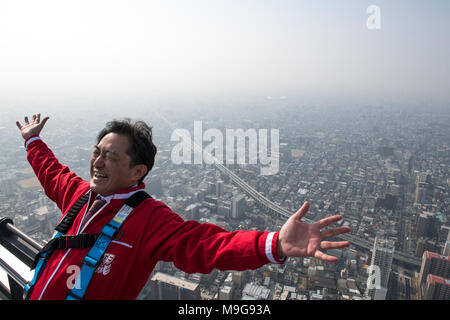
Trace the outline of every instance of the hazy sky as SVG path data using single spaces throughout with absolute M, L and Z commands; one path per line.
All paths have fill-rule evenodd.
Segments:
M 309 94 L 323 96 L 336 94 L 370 98 L 374 96 L 428 98 L 450 100 L 450 1 L 374 0 L 319 1 L 251 0 L 224 0 L 98 1 L 0 0 L 0 99 L 64 97 L 92 97 L 174 95 L 193 94 L 254 94 L 266 96 Z M 369 30 L 365 24 L 369 16 L 365 11 L 370 4 L 381 8 L 381 30 Z

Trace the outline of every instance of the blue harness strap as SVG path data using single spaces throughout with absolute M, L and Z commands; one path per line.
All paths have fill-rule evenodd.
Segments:
M 35 265 L 35 271 L 32 280 L 24 286 L 24 297 L 23 295 L 24 300 L 28 300 L 30 293 L 31 295 L 31 290 L 36 283 L 42 272 L 52 252 L 53 251 L 47 251 L 45 252 L 39 253 L 37 258 L 38 258 L 37 262 Z M 53 238 L 54 239 L 58 238 L 59 237 L 64 234 L 57 232 Z
M 137 207 L 141 202 L 150 197 L 146 192 L 141 191 L 134 194 L 128 199 L 127 199 L 122 207 L 110 222 L 104 226 L 95 243 L 82 262 L 81 270 L 76 280 L 75 285 L 71 291 L 66 297 L 66 300 L 79 300 L 83 299 L 87 289 L 97 268 L 101 263 L 104 255 L 112 240 L 119 240 L 123 234 L 120 228 L 133 209 Z M 119 234 L 119 238 L 115 238 L 117 234 Z
M 71 207 L 62 220 L 55 229 L 57 231 L 52 239 L 58 238 L 66 234 L 69 228 L 72 224 L 76 216 L 77 216 L 81 209 L 88 200 L 90 195 L 90 191 L 89 191 L 77 200 L 72 207 Z M 35 269 L 35 271 L 32 280 L 24 286 L 24 300 L 28 300 L 31 293 L 32 289 L 36 283 L 45 267 L 47 262 L 49 258 L 53 252 L 53 250 L 47 250 L 49 251 L 39 252 L 37 255 L 31 269 Z
M 98 236 L 93 246 L 83 260 L 81 270 L 76 281 L 76 285 L 67 296 L 65 300 L 77 300 L 83 298 L 96 269 L 101 262 L 105 252 L 112 240 L 119 240 L 122 234 L 120 228 L 130 213 L 135 208 L 146 199 L 151 197 L 144 191 L 138 191 L 125 201 L 125 203 L 119 211 L 109 223 L 104 226 L 101 232 Z M 54 235 L 53 239 L 64 237 L 79 212 L 89 198 L 89 192 L 76 201 L 65 217 L 55 229 L 58 232 Z M 28 299 L 34 286 L 42 273 L 54 249 L 50 249 L 39 253 L 35 260 L 35 272 L 32 279 L 24 288 L 24 299 Z M 119 238 L 115 238 L 119 232 Z

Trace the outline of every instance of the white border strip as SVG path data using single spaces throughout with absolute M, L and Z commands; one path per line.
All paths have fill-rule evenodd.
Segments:
M 139 189 L 132 191 L 131 191 L 127 193 L 120 193 L 112 195 L 112 199 L 127 199 L 137 192 L 142 191 L 144 191 L 144 188 L 140 189 Z
M 275 263 L 279 263 L 274 259 L 272 251 L 272 243 L 275 232 L 270 232 L 267 236 L 265 244 L 265 251 L 266 255 L 270 262 Z
M 28 140 L 25 145 L 26 150 L 28 149 L 28 145 L 32 142 L 36 141 L 37 140 L 41 140 L 41 138 L 37 136 L 35 137 L 34 137 Z

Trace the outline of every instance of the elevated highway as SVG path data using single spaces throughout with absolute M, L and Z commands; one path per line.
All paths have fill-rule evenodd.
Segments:
M 243 190 L 246 194 L 254 199 L 258 202 L 259 206 L 264 208 L 268 213 L 277 217 L 288 219 L 293 213 L 268 199 L 249 185 L 233 172 L 220 163 L 216 162 L 215 165 L 219 170 L 230 177 L 233 182 Z M 409 265 L 417 268 L 421 266 L 421 259 L 415 256 L 399 251 L 394 251 L 394 262 L 399 262 L 403 264 Z M 343 234 L 336 236 L 344 241 L 348 241 L 355 246 L 368 250 L 372 250 L 374 244 L 355 235 L 349 234 Z M 302 219 L 308 223 L 312 223 L 315 221 L 305 218 Z
M 290 217 L 293 213 L 273 202 L 268 199 L 249 185 L 243 180 L 222 164 L 218 159 L 208 152 L 204 151 L 201 145 L 196 144 L 190 137 L 183 137 L 191 141 L 192 150 L 207 155 L 214 165 L 222 172 L 230 177 L 232 181 L 244 191 L 248 195 L 257 201 L 260 207 L 265 208 L 263 209 L 275 216 L 286 219 Z M 394 262 L 400 263 L 416 268 L 421 266 L 421 259 L 409 254 L 403 252 L 395 251 L 394 256 Z M 338 236 L 339 238 L 349 242 L 354 245 L 367 250 L 371 250 L 373 248 L 373 244 L 357 236 L 349 234 L 343 234 Z M 176 129 L 174 125 L 158 112 L 155 114 L 162 119 L 172 130 Z M 303 220 L 308 223 L 313 223 L 311 219 L 304 218 Z

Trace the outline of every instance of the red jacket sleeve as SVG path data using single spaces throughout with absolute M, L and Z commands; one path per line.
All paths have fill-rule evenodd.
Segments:
M 53 153 L 41 139 L 37 136 L 33 136 L 25 141 L 25 146 L 27 149 L 27 158 L 46 194 L 52 201 L 54 201 L 63 213 L 67 211 L 75 199 L 73 198 L 81 196 L 76 191 L 83 183 L 86 184 L 89 182 L 84 181 L 74 173 L 70 171 L 68 167 L 61 165 Z
M 240 231 L 230 232 L 218 226 L 207 223 L 202 224 L 196 221 L 185 221 L 166 206 L 161 206 L 153 212 L 153 221 L 159 221 L 148 235 L 147 242 L 153 248 L 152 252 L 158 260 L 173 262 L 176 267 L 188 273 L 209 273 L 215 268 L 222 270 L 239 270 L 256 269 L 268 263 L 284 263 L 278 258 L 276 247 L 278 232 Z

